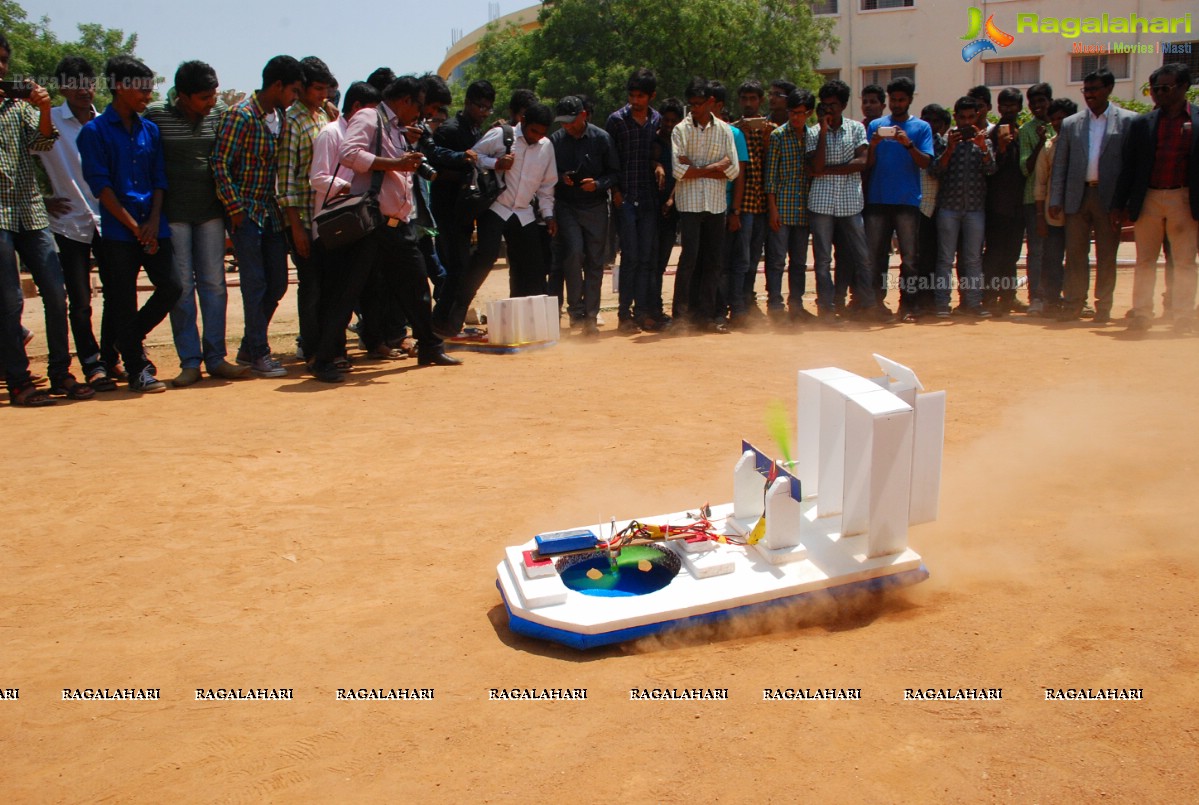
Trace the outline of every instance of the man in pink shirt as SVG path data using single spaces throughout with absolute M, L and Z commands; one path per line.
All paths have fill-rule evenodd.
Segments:
M 374 115 L 381 101 L 381 92 L 368 82 L 353 82 L 343 98 L 342 115 L 322 128 L 314 143 L 309 179 L 314 192 L 314 220 L 311 236 L 314 242 L 318 239 L 315 217 L 321 214 L 327 202 L 351 192 L 351 182 L 356 176 L 355 171 L 340 164 L 340 153 L 350 121 L 359 113 Z M 334 356 L 333 362 L 344 371 L 349 363 L 344 359 L 346 347 L 345 328 L 361 296 L 361 290 L 349 286 L 349 260 L 353 250 L 324 248 L 320 285 L 323 291 L 320 306 L 319 337 L 308 362 L 312 362 L 325 341 L 325 349 Z
M 446 354 L 441 339 L 434 334 L 430 326 L 431 302 L 429 283 L 416 232 L 411 222 L 414 212 L 413 174 L 423 162 L 423 155 L 410 147 L 407 138 L 408 129 L 419 118 L 423 104 L 423 91 L 418 80 L 410 75 L 396 79 L 383 90 L 383 102 L 375 111 L 356 114 L 350 120 L 340 152 L 341 166 L 352 170 L 351 193 L 361 193 L 371 187 L 373 173 L 382 171 L 383 177 L 379 190 L 379 208 L 384 220 L 374 232 L 353 245 L 346 263 L 348 289 L 354 299 L 373 269 L 381 271 L 397 297 L 417 339 L 419 365 L 456 365 L 461 362 Z M 313 376 L 324 382 L 342 382 L 345 376 L 332 364 L 338 356 L 331 351 L 331 340 L 323 336 L 312 366 Z M 379 152 L 375 153 L 375 138 L 381 131 Z

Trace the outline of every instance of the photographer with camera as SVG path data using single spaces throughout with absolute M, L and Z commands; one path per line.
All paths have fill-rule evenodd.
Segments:
M 563 125 L 548 138 L 553 145 L 559 180 L 555 188 L 555 211 L 558 222 L 558 233 L 553 245 L 553 260 L 562 270 L 566 285 L 566 301 L 571 324 L 582 324 L 584 335 L 596 335 L 602 283 L 608 221 L 607 193 L 619 180 L 620 163 L 612 139 L 607 132 L 592 124 L 580 98 L 568 95 L 557 103 L 555 121 Z
M 419 365 L 456 365 L 461 362 L 446 354 L 441 339 L 434 334 L 430 326 L 431 302 L 428 279 L 416 229 L 412 222 L 416 208 L 412 176 L 424 162 L 424 155 L 411 148 L 408 139 L 409 128 L 420 118 L 424 98 L 420 82 L 413 76 L 400 76 L 383 90 L 383 102 L 374 112 L 366 111 L 354 115 L 350 121 L 340 152 L 340 164 L 355 171 L 350 192 L 361 193 L 370 189 L 372 172 L 384 172 L 378 196 L 378 210 L 382 217 L 382 223 L 351 247 L 347 262 L 351 277 L 346 280 L 351 290 L 362 287 L 373 271 L 378 271 L 398 300 L 418 342 Z M 323 348 L 312 365 L 312 374 L 322 382 L 338 383 L 344 380 L 343 374 L 331 361 L 338 356 L 327 354 Z M 379 152 L 374 152 L 377 133 L 380 141 Z
M 969 96 L 962 96 L 954 105 L 955 127 L 949 130 L 945 147 L 939 145 L 930 169 L 931 174 L 939 179 L 937 220 L 939 251 L 935 282 L 935 307 L 938 318 L 950 316 L 951 274 L 956 253 L 959 257 L 959 285 L 960 311 L 978 318 L 989 318 L 992 314 L 982 306 L 982 274 L 981 257 L 985 227 L 986 177 L 996 172 L 994 151 L 985 129 L 986 121 L 980 114 L 979 101 Z

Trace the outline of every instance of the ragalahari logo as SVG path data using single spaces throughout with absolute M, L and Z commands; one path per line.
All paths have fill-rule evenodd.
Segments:
M 983 17 L 982 11 L 975 7 L 971 7 L 968 11 L 969 15 L 969 30 L 961 39 L 970 41 L 962 48 L 962 59 L 967 63 L 980 54 L 985 51 L 997 52 L 996 45 L 1007 48 L 1014 40 L 1013 36 L 1001 30 L 996 26 L 992 15 L 987 18 L 985 28 L 982 23 Z M 985 32 L 985 37 L 979 38 L 980 32 Z

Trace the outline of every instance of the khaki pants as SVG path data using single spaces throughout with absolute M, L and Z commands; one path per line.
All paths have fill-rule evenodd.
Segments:
M 1186 187 L 1172 190 L 1148 190 L 1139 216 L 1134 226 L 1137 256 L 1133 288 L 1133 310 L 1136 315 L 1152 318 L 1158 256 L 1161 252 L 1164 238 L 1169 238 L 1174 265 L 1173 284 L 1170 290 L 1175 320 L 1194 317 L 1197 273 L 1196 257 L 1199 223 L 1192 216 L 1189 203 L 1189 191 Z

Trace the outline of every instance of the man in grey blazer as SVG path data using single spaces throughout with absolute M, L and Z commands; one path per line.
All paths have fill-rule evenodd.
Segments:
M 1080 319 L 1089 291 L 1089 244 L 1092 233 L 1096 244 L 1095 323 L 1110 323 L 1116 276 L 1116 252 L 1119 242 L 1119 230 L 1109 215 L 1121 170 L 1123 142 L 1135 114 L 1112 104 L 1108 100 L 1114 86 L 1114 76 L 1104 67 L 1084 77 L 1083 92 L 1086 108 L 1064 120 L 1055 151 L 1049 206 L 1051 214 L 1060 215 L 1064 210 L 1066 223 L 1066 257 L 1063 309 L 1058 321 L 1074 321 Z

